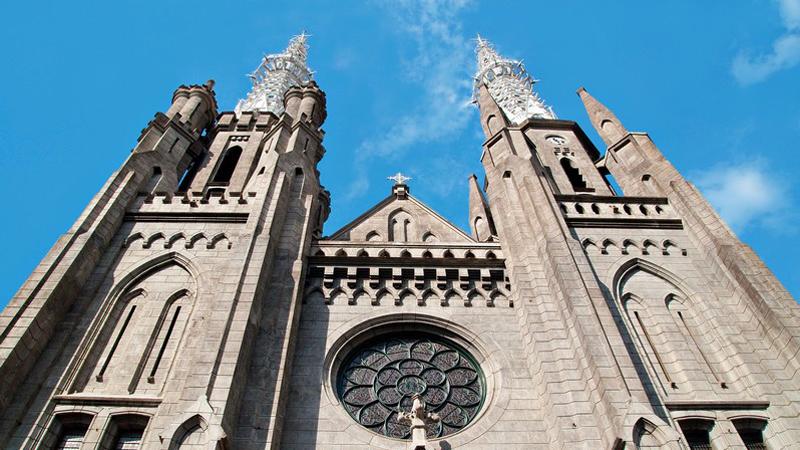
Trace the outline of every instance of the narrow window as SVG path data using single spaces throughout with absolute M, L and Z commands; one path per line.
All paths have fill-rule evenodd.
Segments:
M 570 182 L 572 186 L 574 191 L 587 191 L 587 186 L 580 172 L 574 165 L 573 161 L 567 158 L 562 158 L 560 161 L 562 167 Z
M 692 450 L 713 450 L 710 441 L 710 430 L 713 424 L 712 422 L 705 420 L 686 420 L 679 423 L 688 447 Z
M 103 376 L 106 371 L 117 348 L 124 335 L 127 328 L 136 309 L 136 305 L 132 305 L 117 335 L 101 368 L 96 377 L 97 382 L 103 382 Z
M 226 150 L 222 157 L 222 159 L 212 180 L 212 183 L 216 183 L 225 184 L 229 183 L 238 163 L 242 150 L 240 146 L 235 146 Z
M 124 414 L 122 415 L 112 416 L 111 423 L 107 429 L 106 433 L 100 444 L 99 448 L 117 450 L 138 450 L 142 448 L 143 436 L 148 423 L 148 417 L 136 414 Z
M 76 450 L 80 449 L 85 437 L 85 435 L 88 430 L 88 424 L 74 424 L 67 426 L 65 426 L 60 435 L 56 446 L 55 447 L 56 450 Z
M 740 419 L 732 421 L 743 443 L 748 450 L 765 450 L 767 449 L 763 435 L 763 431 L 766 427 L 766 421 L 757 419 Z
M 194 179 L 197 172 L 199 158 L 192 160 L 187 167 L 180 179 L 178 186 L 178 192 L 186 192 L 190 189 L 191 184 Z
M 137 450 L 141 448 L 142 439 L 143 433 L 143 429 L 131 429 L 129 430 L 121 431 L 117 438 L 114 446 L 114 450 Z
M 165 335 L 158 353 L 154 364 L 148 377 L 148 383 L 154 383 L 156 373 L 163 358 L 164 354 L 173 332 L 181 310 L 181 306 L 177 306 L 175 309 L 174 314 L 170 322 L 169 326 Z

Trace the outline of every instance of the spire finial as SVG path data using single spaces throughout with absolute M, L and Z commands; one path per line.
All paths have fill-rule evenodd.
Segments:
M 240 100 L 235 109 L 237 115 L 244 111 L 256 111 L 271 112 L 277 115 L 283 114 L 284 108 L 284 96 L 289 89 L 294 86 L 306 86 L 312 79 L 312 73 L 306 65 L 308 49 L 307 39 L 310 35 L 303 31 L 299 34 L 291 38 L 285 50 L 281 53 L 265 55 L 260 64 L 253 73 L 247 75 L 252 80 L 253 86 L 245 99 Z
M 504 58 L 496 52 L 491 43 L 478 34 L 476 38 L 476 46 L 475 50 L 478 68 L 475 78 L 474 94 L 476 98 L 481 85 L 486 85 L 492 97 L 513 124 L 518 124 L 529 118 L 555 119 L 556 117 L 553 111 L 533 90 L 533 86 L 537 80 L 533 79 L 526 70 L 521 61 Z

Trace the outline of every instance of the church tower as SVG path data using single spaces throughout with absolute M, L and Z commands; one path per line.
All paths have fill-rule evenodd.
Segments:
M 316 166 L 324 154 L 322 125 L 326 116 L 325 94 L 317 87 L 306 64 L 306 35 L 299 35 L 283 53 L 266 56 L 253 74 L 253 89 L 234 111 L 219 114 L 212 84 L 178 87 L 166 113 L 158 113 L 143 131 L 130 156 L 108 181 L 71 229 L 54 246 L 0 316 L 0 441 L 3 448 L 236 448 L 237 439 L 266 448 L 279 440 L 284 405 L 274 393 L 286 390 L 304 268 L 301 262 L 328 213 L 328 194 L 320 185 Z
M 732 233 L 697 190 L 680 175 L 645 133 L 628 132 L 613 113 L 581 88 L 578 93 L 606 148 L 600 152 L 575 121 L 560 119 L 534 90 L 534 81 L 521 62 L 504 57 L 479 36 L 474 94 L 485 138 L 480 155 L 486 178 L 468 178 L 470 233 L 465 232 L 413 195 L 411 177 L 391 175 L 386 197 L 338 230 L 322 232 L 331 200 L 318 179 L 327 101 L 307 66 L 307 35 L 295 36 L 283 52 L 265 56 L 252 75 L 252 90 L 230 111 L 219 111 L 212 83 L 178 87 L 168 108 L 147 124 L 131 153 L 69 230 L 58 241 L 0 315 L 0 447 L 12 449 L 201 449 L 210 450 L 389 449 L 790 449 L 800 443 L 800 307 L 758 257 Z M 608 180 L 612 175 L 624 192 L 616 192 Z
M 504 253 L 511 286 L 526 341 L 526 353 L 541 407 L 548 411 L 544 425 L 552 448 L 794 448 L 799 441 L 798 366 L 800 307 L 758 257 L 731 232 L 696 188 L 686 181 L 665 158 L 646 133 L 629 133 L 616 116 L 581 88 L 578 92 L 593 124 L 608 148 L 602 156 L 575 122 L 559 120 L 532 90 L 532 82 L 521 63 L 498 56 L 489 43 L 479 37 L 476 50 L 478 61 L 475 94 L 486 139 L 481 157 L 486 173 L 486 192 Z M 617 194 L 605 179 L 612 174 L 624 191 Z

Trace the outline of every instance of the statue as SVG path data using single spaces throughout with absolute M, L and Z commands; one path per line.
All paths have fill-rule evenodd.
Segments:
M 399 412 L 398 418 L 400 423 L 409 423 L 411 428 L 412 446 L 413 450 L 424 450 L 427 448 L 426 425 L 430 423 L 435 423 L 440 421 L 440 417 L 435 413 L 428 413 L 425 409 L 426 406 L 419 393 L 417 393 L 412 396 L 413 402 L 410 412 Z

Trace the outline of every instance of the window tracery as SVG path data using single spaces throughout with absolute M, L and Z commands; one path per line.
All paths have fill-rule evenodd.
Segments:
M 453 343 L 428 335 L 411 337 L 395 335 L 377 337 L 359 347 L 348 356 L 339 372 L 338 393 L 344 407 L 353 419 L 363 426 L 375 432 L 392 438 L 407 439 L 410 435 L 410 427 L 398 421 L 398 412 L 410 410 L 413 394 L 420 393 L 430 412 L 439 414 L 442 421 L 428 425 L 427 434 L 429 438 L 443 437 L 454 433 L 471 423 L 480 410 L 485 396 L 485 382 L 479 367 L 472 357 Z

